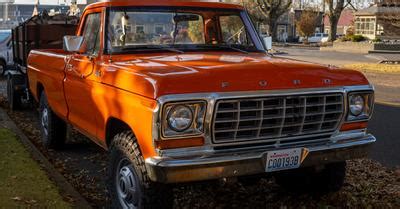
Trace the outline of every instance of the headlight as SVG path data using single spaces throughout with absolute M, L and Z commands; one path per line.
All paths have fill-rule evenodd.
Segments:
M 191 125 L 193 121 L 193 115 L 192 111 L 189 107 L 182 105 L 177 105 L 170 110 L 167 117 L 168 123 L 169 128 L 177 132 L 181 132 L 187 130 Z
M 353 121 L 368 120 L 370 117 L 372 113 L 374 99 L 374 95 L 373 92 L 350 92 L 348 98 L 348 107 L 349 111 L 348 112 L 347 121 Z
M 163 110 L 161 114 L 162 122 L 161 131 L 163 139 L 173 138 L 171 139 L 177 138 L 190 137 L 202 135 L 204 130 L 203 126 L 205 117 L 206 107 L 206 103 L 201 101 L 198 102 L 184 102 L 168 103 L 164 105 Z
M 365 102 L 364 103 L 364 98 L 360 95 L 351 95 L 349 98 L 349 105 L 350 113 L 354 116 L 359 116 L 362 112 L 364 108 Z

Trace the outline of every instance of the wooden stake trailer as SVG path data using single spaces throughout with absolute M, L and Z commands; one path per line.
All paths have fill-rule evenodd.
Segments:
M 28 80 L 26 71 L 27 67 L 27 60 L 30 50 L 35 49 L 63 49 L 63 36 L 68 35 L 74 35 L 80 18 L 73 16 L 69 16 L 62 14 L 58 14 L 54 16 L 49 16 L 45 13 L 41 14 L 33 17 L 22 23 L 13 29 L 12 30 L 12 42 L 14 67 L 7 72 L 7 93 L 10 109 L 16 109 L 29 100 Z

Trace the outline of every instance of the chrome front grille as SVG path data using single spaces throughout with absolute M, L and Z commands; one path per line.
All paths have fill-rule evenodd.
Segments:
M 280 96 L 257 98 L 233 99 L 221 100 L 217 101 L 216 108 L 213 120 L 213 143 L 230 143 L 247 141 L 274 142 L 280 142 L 280 139 L 298 136 L 303 136 L 331 132 L 337 129 L 343 115 L 344 107 L 343 95 L 340 93 L 332 93 L 328 94 L 324 94 Z

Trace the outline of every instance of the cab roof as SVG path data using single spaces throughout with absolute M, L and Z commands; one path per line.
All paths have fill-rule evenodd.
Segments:
M 99 2 L 88 5 L 85 9 L 91 9 L 101 7 L 134 6 L 140 7 L 151 6 L 158 6 L 162 7 L 166 6 L 187 7 L 199 7 L 207 8 L 230 9 L 243 9 L 243 7 L 239 5 L 235 4 L 224 3 L 218 2 L 212 2 L 205 0 L 150 0 L 152 1 L 146 0 L 104 0 Z

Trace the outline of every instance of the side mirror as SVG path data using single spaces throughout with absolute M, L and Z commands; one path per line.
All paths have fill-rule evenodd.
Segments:
M 80 52 L 82 44 L 83 44 L 84 38 L 81 36 L 64 36 L 63 39 L 63 49 L 68 52 Z
M 263 38 L 264 44 L 266 48 L 267 52 L 268 51 L 272 49 L 272 37 L 270 36 L 264 36 Z

